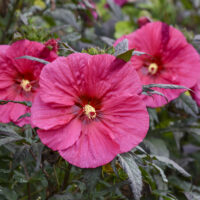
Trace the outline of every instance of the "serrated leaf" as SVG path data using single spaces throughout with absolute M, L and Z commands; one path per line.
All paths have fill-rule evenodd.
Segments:
M 14 137 L 22 137 L 20 136 L 19 136 L 15 130 L 16 127 L 18 130 L 18 127 L 10 126 L 12 125 L 0 123 L 0 130 L 1 136 L 4 135 Z M 21 130 L 20 128 L 19 130 Z
M 161 139 L 154 137 L 149 137 L 149 138 L 144 140 L 143 142 L 146 147 L 150 150 L 151 154 L 160 156 L 169 157 L 169 151 L 167 147 L 165 142 Z
M 15 103 L 22 104 L 26 106 L 31 107 L 32 105 L 32 103 L 28 101 L 20 101 L 6 100 L 0 100 L 0 105 L 2 105 L 12 102 L 10 103 Z
M 97 167 L 99 168 L 89 169 L 84 169 L 83 171 L 83 175 L 84 181 L 87 187 L 87 188 L 89 191 L 90 192 L 94 191 L 95 188 L 101 174 L 101 167 Z
M 196 116 L 199 112 L 198 107 L 196 103 L 191 97 L 184 94 L 181 94 L 178 99 L 174 100 L 173 102 L 177 108 L 182 109 L 187 113 L 193 116 L 193 117 L 197 117 Z
M 188 200 L 199 200 L 200 198 L 200 194 L 195 192 L 184 192 L 184 193 Z
M 127 62 L 131 59 L 133 51 L 134 51 L 134 49 L 130 49 L 129 51 L 128 46 L 128 40 L 126 39 L 125 38 L 122 42 L 118 43 L 116 47 L 115 46 L 115 51 L 114 55 L 118 58 L 124 60 L 126 62 Z
M 191 175 L 180 166 L 175 162 L 172 160 L 168 158 L 161 156 L 155 156 L 156 159 L 161 162 L 167 165 L 168 167 L 176 169 L 176 170 L 184 176 L 187 177 L 191 177 Z
M 64 22 L 65 25 L 66 23 L 69 24 L 75 28 L 75 29 L 80 31 L 80 24 L 77 22 L 76 17 L 73 12 L 68 9 L 60 8 L 55 9 L 57 10 L 47 12 L 47 14 L 51 15 L 53 18 L 62 22 Z
M 117 19 L 119 20 L 123 18 L 121 10 L 119 6 L 112 0 L 107 0 L 107 2 L 114 14 Z
M 16 59 L 26 59 L 34 61 L 39 62 L 43 64 L 46 64 L 51 63 L 47 61 L 36 57 L 26 55 L 24 56 L 23 56 L 15 58 Z
M 143 90 L 141 94 L 149 96 L 152 96 L 153 99 L 153 94 L 159 95 L 165 98 L 165 99 L 168 104 L 168 100 L 166 96 L 162 93 L 152 89 L 148 88 L 147 88 L 143 86 Z
M 102 41 L 106 43 L 107 45 L 112 46 L 113 46 L 114 42 L 116 41 L 110 38 L 105 36 L 102 36 L 100 37 Z
M 152 165 L 160 174 L 164 183 L 168 183 L 168 180 L 163 170 L 158 166 L 156 164 L 152 163 Z
M 115 54 L 114 54 L 116 57 L 124 53 L 129 50 L 128 47 L 128 41 L 129 40 L 125 39 L 124 40 L 118 43 L 115 47 Z
M 127 62 L 131 59 L 132 55 L 132 52 L 135 50 L 132 49 L 130 50 L 129 50 L 124 53 L 117 56 L 117 58 L 124 60 L 126 62 Z
M 147 108 L 149 114 L 153 121 L 154 120 L 157 122 L 159 122 L 157 113 L 155 109 L 151 108 Z
M 132 56 L 137 55 L 135 56 L 148 55 L 147 53 L 138 51 L 134 51 L 132 54 Z
M 140 200 L 141 196 L 142 189 L 143 185 L 141 172 L 139 168 L 134 160 L 133 155 L 132 157 L 131 153 L 123 153 L 125 154 L 118 155 L 118 160 L 119 158 L 120 163 L 127 174 L 131 183 L 131 187 L 135 200 Z
M 26 113 L 22 115 L 16 120 L 19 120 L 26 117 L 30 117 L 32 115 L 30 113 Z
M 7 137 L 0 139 L 0 146 L 13 142 L 17 141 L 22 139 L 22 137 L 17 137 L 19 138 L 15 137 Z
M 7 200 L 17 200 L 18 198 L 18 197 L 17 193 L 13 190 L 7 189 L 9 188 L 1 187 L 0 185 L 0 195 L 4 196 L 6 199 Z
M 170 84 L 149 84 L 147 85 L 143 85 L 144 88 L 151 88 L 155 87 L 167 89 L 182 89 L 191 90 L 188 88 L 180 85 Z

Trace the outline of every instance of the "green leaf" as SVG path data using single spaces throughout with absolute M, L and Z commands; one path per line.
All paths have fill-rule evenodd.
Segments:
M 151 108 L 147 108 L 150 118 L 150 127 L 153 128 L 154 128 L 154 123 L 158 123 L 159 121 L 158 116 L 156 110 L 156 109 Z
M 134 160 L 134 159 L 131 153 L 125 153 L 117 156 L 120 162 L 123 169 L 124 169 L 128 176 L 131 183 L 131 187 L 135 200 L 140 200 L 141 196 L 141 193 L 143 185 L 141 172 L 139 168 Z
M 149 84 L 147 85 L 143 85 L 143 88 L 151 88 L 155 87 L 167 89 L 183 89 L 190 90 L 190 89 L 180 85 L 168 84 Z
M 161 156 L 155 156 L 156 159 L 161 162 L 167 165 L 168 167 L 176 169 L 176 170 L 184 176 L 187 177 L 191 177 L 191 175 L 187 172 L 175 162 L 172 160 L 168 158 Z
M 18 141 L 22 139 L 22 137 L 17 137 L 19 138 L 15 137 L 6 137 L 2 139 L 0 139 L 0 146 L 13 142 Z
M 134 49 L 130 49 L 129 51 L 128 46 L 128 41 L 129 40 L 125 39 L 124 40 L 116 45 L 115 49 L 115 53 L 114 55 L 118 58 L 124 60 L 126 62 L 127 62 L 131 59 L 133 51 L 134 51 Z
M 174 105 L 176 106 L 176 108 L 182 109 L 187 113 L 193 116 L 194 117 L 196 117 L 199 112 L 198 107 L 196 103 L 191 97 L 192 96 L 188 96 L 184 94 L 181 94 L 179 98 L 173 101 Z
M 101 173 L 101 167 L 97 167 L 99 168 L 89 169 L 83 169 L 83 178 L 88 190 L 88 193 L 90 193 L 94 191 L 96 187 L 96 185 L 100 177 Z
M 26 113 L 22 115 L 17 119 L 19 120 L 26 117 L 30 117 L 32 115 L 30 113 Z
M 43 64 L 46 64 L 51 63 L 47 61 L 42 59 L 31 56 L 26 55 L 24 56 L 23 56 L 15 58 L 16 59 L 26 59 L 39 62 Z
M 112 46 L 113 46 L 113 45 L 115 42 L 116 41 L 111 38 L 104 36 L 102 36 L 100 37 L 102 41 L 106 43 L 107 45 Z
M 169 151 L 167 147 L 165 142 L 161 139 L 154 137 L 149 137 L 149 138 L 144 140 L 143 142 L 146 147 L 150 150 L 151 154 L 160 156 L 169 157 Z
M 116 57 L 128 51 L 129 50 L 128 47 L 128 39 L 125 39 L 123 40 L 116 45 L 115 48 L 115 54 L 114 54 Z
M 0 100 L 0 105 L 3 105 L 9 103 L 9 102 L 14 103 L 22 104 L 26 106 L 31 107 L 32 105 L 32 103 L 28 101 L 19 101 L 5 100 Z
M 10 124 L 6 124 L 0 123 L 0 136 L 4 135 L 12 137 L 22 137 L 18 135 L 18 132 L 22 132 L 22 129 L 18 127 L 14 126 Z
M 134 31 L 134 27 L 132 22 L 130 21 L 118 21 L 115 25 L 115 35 L 114 33 L 115 38 L 119 38 L 123 36 L 124 35 L 126 35 Z
M 147 53 L 138 51 L 134 51 L 132 55 L 132 56 L 136 55 L 137 56 L 146 55 L 144 54 L 149 55 Z
M 200 198 L 200 194 L 195 192 L 184 192 L 184 193 L 188 200 L 199 200 Z
M 107 0 L 107 2 L 114 14 L 117 19 L 119 20 L 123 18 L 121 10 L 119 6 L 112 0 Z
M 156 164 L 152 163 L 152 165 L 160 174 L 164 183 L 168 183 L 168 180 L 163 170 L 158 166 Z
M 141 94 L 149 96 L 151 96 L 153 97 L 151 98 L 155 98 L 152 96 L 153 94 L 159 95 L 165 98 L 165 99 L 168 104 L 168 100 L 166 96 L 162 93 L 152 89 L 148 88 L 147 88 L 143 86 L 143 90 Z
M 124 53 L 117 56 L 117 58 L 124 60 L 126 62 L 127 62 L 131 59 L 132 55 L 132 52 L 135 50 L 131 49 L 133 50 L 129 50 Z
M 9 188 L 1 187 L 0 185 L 0 195 L 4 196 L 7 200 L 17 200 L 18 198 L 18 197 L 17 193 L 13 190 L 7 189 Z

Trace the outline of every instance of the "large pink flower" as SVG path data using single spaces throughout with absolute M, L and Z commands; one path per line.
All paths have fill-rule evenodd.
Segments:
M 53 150 L 58 150 L 61 156 L 69 162 L 79 167 L 86 168 L 94 168 L 109 162 L 119 153 L 127 152 L 140 143 L 146 135 L 149 124 L 149 117 L 142 99 L 138 95 L 141 91 L 141 84 L 135 71 L 130 63 L 126 63 L 120 60 L 115 60 L 114 56 L 108 54 L 91 56 L 87 54 L 76 53 L 68 56 L 67 58 L 63 57 L 58 58 L 53 62 L 45 66 L 41 73 L 40 80 L 40 90 L 31 108 L 32 114 L 31 118 L 34 125 L 40 128 L 38 134 L 43 143 Z
M 135 56 L 130 59 L 138 73 L 143 84 L 159 83 L 166 84 L 175 84 L 184 86 L 190 88 L 196 83 L 200 73 L 200 58 L 198 54 L 192 45 L 188 44 L 185 38 L 181 32 L 171 26 L 161 22 L 153 22 L 145 25 L 136 31 L 128 35 L 124 36 L 116 41 L 115 45 L 124 39 L 128 39 L 129 43 L 129 49 L 135 48 L 138 51 L 146 52 L 149 55 Z M 161 96 L 157 95 L 152 95 L 154 97 L 144 96 L 147 106 L 154 107 L 158 107 L 163 105 L 167 103 L 165 99 Z M 178 97 L 183 90 L 167 89 L 155 89 L 157 90 L 165 95 L 169 101 Z
M 57 56 L 56 52 L 48 50 L 44 45 L 38 42 L 32 42 L 28 40 L 23 40 L 15 42 L 11 45 L 0 45 L 0 100 L 28 101 L 32 101 L 38 89 L 39 83 L 38 85 L 39 77 L 40 73 L 44 65 L 38 62 L 25 59 L 17 59 L 15 58 L 27 55 L 35 57 L 44 59 L 49 61 L 53 61 Z M 24 125 L 25 123 L 29 123 L 30 120 L 29 117 L 20 119 L 20 121 L 18 118 L 28 112 L 30 112 L 30 109 L 24 105 L 15 103 L 9 103 L 5 105 L 0 105 L 0 122 L 6 123 L 12 121 L 20 125 Z

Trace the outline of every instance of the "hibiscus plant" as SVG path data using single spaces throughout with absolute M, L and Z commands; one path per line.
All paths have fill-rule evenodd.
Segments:
M 200 1 L 152 0 L 9 0 L 0 2 L 0 200 L 139 200 L 200 200 L 200 124 L 199 120 L 200 92 L 200 78 L 199 17 Z

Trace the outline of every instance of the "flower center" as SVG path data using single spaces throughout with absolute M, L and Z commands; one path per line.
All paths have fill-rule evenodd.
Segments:
M 95 108 L 88 104 L 86 104 L 83 108 L 84 114 L 90 119 L 94 119 L 96 116 L 96 112 Z
M 20 86 L 27 92 L 30 92 L 32 87 L 29 80 L 22 79 Z
M 148 67 L 148 72 L 152 75 L 156 74 L 158 70 L 158 65 L 155 63 L 151 63 Z

